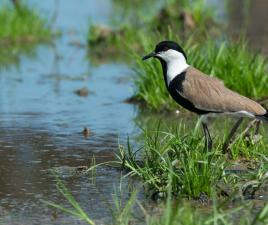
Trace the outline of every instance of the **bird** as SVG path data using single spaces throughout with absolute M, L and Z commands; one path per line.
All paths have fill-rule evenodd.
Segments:
M 172 98 L 180 105 L 188 110 L 201 116 L 201 121 L 205 139 L 205 145 L 207 149 L 212 150 L 212 139 L 207 124 L 207 118 L 211 116 L 228 115 L 238 116 L 240 118 L 235 126 L 238 128 L 244 117 L 248 117 L 260 121 L 264 121 L 268 122 L 268 110 L 266 109 L 258 103 L 228 88 L 224 84 L 224 82 L 214 77 L 212 77 L 204 73 L 187 63 L 187 57 L 185 52 L 179 44 L 173 41 L 167 40 L 158 43 L 153 51 L 142 58 L 144 60 L 151 58 L 156 58 L 161 62 L 164 77 L 165 85 Z

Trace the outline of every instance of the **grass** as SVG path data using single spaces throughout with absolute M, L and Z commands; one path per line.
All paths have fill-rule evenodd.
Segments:
M 255 137 L 251 135 L 251 141 L 247 142 L 241 138 L 232 146 L 232 152 L 231 150 L 232 158 L 235 159 L 239 159 L 241 156 L 246 159 L 257 160 L 261 154 L 264 155 L 268 154 L 267 149 L 267 145 L 266 141 L 262 140 L 257 143 L 252 142 L 252 139 Z
M 128 54 L 129 48 L 142 53 L 142 42 L 140 39 L 144 36 L 151 37 L 160 32 L 163 36 L 167 36 L 170 29 L 177 34 L 187 38 L 190 33 L 197 32 L 193 30 L 198 30 L 199 35 L 195 36 L 200 38 L 209 32 L 216 29 L 216 24 L 213 19 L 214 15 L 213 10 L 205 5 L 205 1 L 203 0 L 192 1 L 184 0 L 170 0 L 168 1 L 163 1 L 153 2 L 157 5 L 162 2 L 162 7 L 155 14 L 149 18 L 145 17 L 143 12 L 140 19 L 137 19 L 139 15 L 128 13 L 135 20 L 119 16 L 120 11 L 116 10 L 115 17 L 121 19 L 118 26 L 118 21 L 114 29 L 94 24 L 90 25 L 87 39 L 90 51 L 90 58 L 94 57 L 103 60 L 103 58 L 111 60 L 120 59 L 126 61 L 132 57 Z M 136 7 L 148 7 L 148 3 L 144 4 L 144 1 L 137 1 Z M 123 11 L 124 13 L 129 4 L 121 3 L 120 7 L 124 6 Z M 150 6 L 150 8 L 159 8 L 156 6 Z M 139 13 L 143 10 L 134 10 Z M 168 24 L 168 26 L 163 26 L 163 24 Z M 118 5 L 120 1 L 116 1 Z M 134 9 L 131 7 L 132 13 Z
M 81 207 L 79 204 L 68 190 L 64 184 L 57 176 L 58 175 L 54 173 L 54 174 L 56 177 L 56 182 L 57 180 L 56 186 L 58 190 L 68 201 L 72 207 L 71 209 L 67 208 L 64 207 L 58 204 L 54 203 L 50 201 L 42 200 L 43 203 L 51 207 L 52 207 L 56 208 L 77 218 L 86 222 L 91 225 L 95 225 L 95 224 L 90 218 L 87 214 Z
M 135 59 L 134 70 L 136 74 L 134 81 L 134 95 L 132 100 L 143 103 L 148 109 L 156 111 L 170 111 L 179 108 L 179 107 L 168 94 L 163 80 L 161 64 L 156 60 L 151 60 L 145 63 L 141 61 L 141 56 L 153 50 L 155 46 L 160 40 L 171 39 L 180 43 L 185 50 L 188 56 L 188 63 L 194 66 L 203 72 L 222 79 L 227 87 L 233 89 L 241 94 L 254 99 L 268 96 L 268 88 L 267 61 L 264 56 L 251 50 L 246 40 L 242 38 L 236 41 L 227 40 L 217 28 L 217 24 L 214 19 L 214 10 L 208 7 L 203 0 L 193 1 L 181 0 L 179 1 L 170 1 L 150 20 L 147 19 L 139 24 L 124 24 L 120 27 L 114 30 L 92 25 L 88 35 L 88 42 L 90 47 L 90 51 L 98 58 L 121 59 L 125 60 L 130 59 Z M 221 39 L 214 37 L 218 37 L 220 32 Z M 163 24 L 168 24 L 168 26 L 163 26 Z
M 21 53 L 32 54 L 32 46 L 38 43 L 42 42 L 46 42 L 50 40 L 52 36 L 51 28 L 47 20 L 39 15 L 39 13 L 33 9 L 23 4 L 22 4 L 17 8 L 7 4 L 2 3 L 0 9 L 0 67 L 7 67 L 11 63 L 18 64 Z
M 154 131 L 143 130 L 144 144 L 140 150 L 141 151 L 135 151 L 128 142 L 127 148 L 121 146 L 119 155 L 118 156 L 123 167 L 125 170 L 129 171 L 128 176 L 137 176 L 141 178 L 149 192 L 153 196 L 166 194 L 170 185 L 168 181 L 169 177 L 168 174 L 172 174 L 172 193 L 176 196 L 198 199 L 204 197 L 210 197 L 217 188 L 217 183 L 223 178 L 226 165 L 222 156 L 219 151 L 208 152 L 204 147 L 204 140 L 193 135 L 183 134 L 182 128 L 161 132 L 159 127 Z
M 243 39 L 235 42 L 231 41 L 225 41 L 220 43 L 217 41 L 209 39 L 202 42 L 194 42 L 193 39 L 188 39 L 185 43 L 181 43 L 188 56 L 188 63 L 199 69 L 203 72 L 222 79 L 227 87 L 244 95 L 254 99 L 257 99 L 268 95 L 268 87 L 267 62 L 264 56 L 257 53 L 252 52 L 249 47 L 247 42 Z M 134 95 L 133 99 L 145 103 L 146 107 L 152 110 L 158 111 L 173 110 L 179 107 L 169 95 L 166 89 L 163 78 L 161 65 L 157 60 L 153 60 L 146 62 L 141 62 L 141 56 L 137 54 L 131 54 L 135 57 L 136 63 L 134 70 L 136 74 L 134 81 Z M 156 43 L 154 40 L 145 40 L 143 46 L 144 54 L 151 51 L 155 47 L 151 47 Z M 171 35 L 175 41 L 174 35 Z
M 127 225 L 132 224 L 133 218 L 133 209 L 136 202 L 137 198 L 138 191 L 136 190 L 133 191 L 127 201 L 125 202 L 122 201 L 122 190 L 119 191 L 121 192 L 114 191 L 116 192 L 112 195 L 114 204 L 112 209 L 111 211 L 113 220 L 113 224 Z
M 157 126 L 152 125 L 154 128 L 143 129 L 142 135 L 141 146 L 134 148 L 130 145 L 130 140 L 126 146 L 120 145 L 118 156 L 121 165 L 127 172 L 127 176 L 131 176 L 139 177 L 142 181 L 146 189 L 149 196 L 154 197 L 165 196 L 169 188 L 168 175 L 172 173 L 172 182 L 171 193 L 175 196 L 183 197 L 191 199 L 209 199 L 215 192 L 219 195 L 224 195 L 229 196 L 230 194 L 224 190 L 231 188 L 235 185 L 241 190 L 241 180 L 227 182 L 233 174 L 227 171 L 233 171 L 233 166 L 244 170 L 251 169 L 256 176 L 254 177 L 247 172 L 244 176 L 240 176 L 243 181 L 255 180 L 259 180 L 257 183 L 261 184 L 264 172 L 267 167 L 267 160 L 265 156 L 268 152 L 267 147 L 267 141 L 264 137 L 256 144 L 241 137 L 232 145 L 229 157 L 222 153 L 223 144 L 230 128 L 221 124 L 221 132 L 217 132 L 217 135 L 213 137 L 214 142 L 212 151 L 205 150 L 203 134 L 200 127 L 193 128 L 190 132 L 181 124 L 177 127 L 173 125 L 163 126 Z M 256 174 L 261 174 L 260 177 Z M 240 193 L 240 190 L 235 193 Z
M 7 5 L 0 8 L 0 24 L 1 28 L 0 33 L 0 44 L 12 44 L 16 43 L 24 44 L 24 43 L 50 39 L 51 35 L 51 30 L 48 25 L 48 22 L 43 18 L 39 16 L 39 13 L 25 5 L 20 6 L 19 10 L 13 7 Z
M 130 195 L 129 199 L 123 205 L 120 197 L 116 194 L 114 200 L 114 209 L 111 216 L 111 224 L 120 225 L 136 224 L 157 225 L 233 225 L 235 224 L 246 225 L 267 224 L 268 220 L 268 203 L 253 213 L 254 209 L 254 205 L 247 202 L 240 202 L 237 206 L 230 208 L 225 204 L 221 204 L 215 200 L 213 200 L 212 205 L 205 210 L 192 204 L 181 199 L 176 201 L 172 200 L 169 193 L 166 201 L 162 201 L 157 207 L 158 211 L 147 209 L 146 206 L 137 200 L 137 191 L 133 191 Z M 57 184 L 58 189 L 60 192 L 74 209 L 65 208 L 58 204 L 47 201 L 41 201 L 45 204 L 51 207 L 55 208 L 91 225 L 95 225 L 96 224 L 86 213 L 68 190 L 62 181 L 58 179 Z M 136 214 L 140 211 L 139 215 Z
M 261 143 L 259 147 L 241 148 L 239 154 L 242 159 L 248 158 L 253 167 L 244 162 L 240 163 L 239 160 L 231 161 L 221 153 L 223 138 L 214 138 L 214 148 L 210 153 L 204 147 L 204 139 L 199 137 L 198 126 L 190 134 L 182 124 L 178 127 L 160 126 L 159 122 L 157 127 L 153 123 L 148 129 L 143 129 L 141 147 L 133 148 L 128 141 L 126 146 L 119 145 L 118 160 L 97 165 L 93 165 L 87 172 L 93 172 L 99 166 L 106 164 L 110 166 L 120 164 L 125 172 L 121 180 L 127 177 L 139 177 L 145 193 L 158 201 L 154 206 L 153 210 L 145 203 L 137 200 L 138 190 L 131 191 L 127 201 L 123 200 L 121 192 L 112 193 L 113 205 L 109 204 L 111 211 L 111 224 L 121 225 L 134 224 L 161 225 L 190 224 L 208 225 L 223 224 L 230 225 L 239 224 L 244 225 L 267 224 L 268 220 L 268 203 L 261 208 L 256 209 L 253 202 L 246 200 L 257 197 L 267 186 L 268 177 L 267 172 L 268 167 L 267 150 L 267 144 Z M 48 201 L 42 201 L 49 206 L 53 207 L 90 224 L 97 224 L 82 208 L 65 186 L 63 182 L 57 178 L 57 188 L 70 204 L 71 208 L 66 208 L 58 204 Z M 246 170 L 232 169 L 238 163 L 247 168 Z M 238 149 L 243 141 L 239 139 L 236 148 Z M 200 205 L 206 204 L 205 208 Z M 255 160 L 251 161 L 252 156 Z

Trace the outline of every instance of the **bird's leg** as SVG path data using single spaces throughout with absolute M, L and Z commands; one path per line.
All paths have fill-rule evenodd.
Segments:
M 256 143 L 262 138 L 262 135 L 260 133 L 260 128 L 261 122 L 259 119 L 256 123 L 256 128 L 253 138 L 253 142 Z
M 247 142 L 248 146 L 251 143 L 256 143 L 261 139 L 261 135 L 259 133 L 260 125 L 261 121 L 256 119 L 254 120 L 249 124 L 249 128 L 253 127 L 256 123 L 256 128 L 253 136 L 251 137 L 250 133 L 250 129 L 248 129 L 248 126 L 244 133 L 243 137 Z
M 254 135 L 259 135 L 260 126 L 261 122 L 259 119 L 256 123 L 256 129 Z
M 241 138 L 245 138 L 247 137 L 249 132 L 252 127 L 256 124 L 257 120 L 256 119 L 252 121 L 251 121 L 246 128 L 246 129 L 241 132 L 240 133 L 240 134 L 234 137 L 231 141 L 227 147 L 229 149 L 231 145 Z
M 228 149 L 231 144 L 233 140 L 233 138 L 237 130 L 241 124 L 243 120 L 242 116 L 241 118 L 238 119 L 238 120 L 232 128 L 227 138 L 224 143 L 223 148 L 222 150 L 224 154 L 228 152 Z
M 206 149 L 211 150 L 212 148 L 212 141 L 207 125 L 205 122 L 202 122 L 202 125 L 206 141 L 205 146 Z

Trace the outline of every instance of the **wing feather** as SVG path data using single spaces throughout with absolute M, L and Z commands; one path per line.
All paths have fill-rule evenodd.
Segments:
M 266 113 L 266 111 L 261 105 L 256 102 L 233 91 L 225 87 L 223 82 L 215 78 L 207 76 L 200 71 L 192 67 L 189 67 L 186 72 L 185 79 L 182 84 L 182 90 L 180 93 L 182 96 L 192 102 L 196 108 L 203 110 L 218 112 L 232 112 L 245 111 L 250 113 L 254 115 L 262 115 Z

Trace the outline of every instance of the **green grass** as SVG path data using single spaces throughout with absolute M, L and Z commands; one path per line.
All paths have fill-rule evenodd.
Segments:
M 20 9 L 18 10 L 15 8 L 7 5 L 0 8 L 0 44 L 24 44 L 28 42 L 34 42 L 42 40 L 48 40 L 51 36 L 51 30 L 49 26 L 47 21 L 43 18 L 34 10 L 25 5 L 21 5 Z
M 163 213 L 160 217 L 154 216 L 148 216 L 146 225 L 210 225 L 232 225 L 236 224 L 245 225 L 262 224 L 266 224 L 268 220 L 267 213 L 268 205 L 265 205 L 262 209 L 258 211 L 256 215 L 252 215 L 249 211 L 253 208 L 248 204 L 242 204 L 242 206 L 233 208 L 228 210 L 220 208 L 215 201 L 212 205 L 212 209 L 209 210 L 209 213 L 204 213 L 199 209 L 192 206 L 186 203 L 178 202 L 175 205 L 172 201 L 168 201 L 164 207 L 165 209 Z M 244 214 L 241 218 L 240 214 Z
M 34 55 L 34 50 L 33 46 L 35 46 L 40 42 L 44 43 L 49 41 L 52 37 L 52 31 L 50 26 L 47 20 L 39 15 L 39 13 L 33 9 L 23 4 L 18 8 L 16 8 L 8 4 L 2 3 L 0 9 L 0 68 L 6 68 L 12 64 L 18 65 L 20 60 L 20 55 L 25 54 L 28 56 Z
M 222 153 L 223 144 L 230 129 L 230 126 L 223 125 L 221 120 L 221 128 L 220 132 L 213 132 L 213 147 L 212 151 L 205 150 L 203 134 L 201 127 L 197 126 L 189 131 L 182 122 L 178 127 L 173 125 L 163 126 L 157 126 L 151 125 L 152 128 L 144 129 L 141 135 L 140 143 L 142 143 L 140 147 L 133 148 L 129 141 L 126 146 L 120 145 L 118 156 L 120 162 L 128 174 L 125 176 L 132 176 L 139 177 L 142 181 L 146 189 L 149 196 L 165 196 L 171 184 L 171 191 L 173 195 L 193 199 L 197 199 L 205 197 L 209 199 L 215 192 L 221 195 L 225 190 L 234 185 L 238 186 L 238 189 L 241 188 L 241 183 L 238 179 L 237 182 L 226 182 L 234 175 L 228 171 L 234 166 L 240 168 L 247 168 L 254 171 L 255 177 L 249 176 L 248 172 L 243 178 L 244 181 L 255 180 L 261 180 L 256 174 L 264 174 L 264 170 L 267 166 L 267 161 L 265 155 L 268 155 L 267 142 L 265 135 L 257 144 L 246 140 L 239 135 L 236 142 L 231 146 L 230 155 L 228 156 Z M 172 174 L 172 184 L 169 183 L 169 174 Z M 266 135 L 265 131 L 260 134 Z
M 57 180 L 56 186 L 58 190 L 68 201 L 72 207 L 70 210 L 70 208 L 66 208 L 58 204 L 54 203 L 50 201 L 42 200 L 43 203 L 51 207 L 57 208 L 59 210 L 69 214 L 77 218 L 86 222 L 91 225 L 95 225 L 95 224 L 90 218 L 87 213 L 83 210 L 79 204 L 72 195 L 62 181 L 58 178 L 56 174 L 54 172 L 54 174 L 56 177 L 56 182 Z
M 214 148 L 210 153 L 204 147 L 204 140 L 201 136 L 198 127 L 189 133 L 182 124 L 178 127 L 162 126 L 151 123 L 149 128 L 143 129 L 141 147 L 133 148 L 128 140 L 126 147 L 119 144 L 118 161 L 108 162 L 96 165 L 94 163 L 88 172 L 94 174 L 95 168 L 105 164 L 110 166 L 121 165 L 124 171 L 121 180 L 129 177 L 139 178 L 144 192 L 149 196 L 156 198 L 158 203 L 154 203 L 153 211 L 144 201 L 137 200 L 138 190 L 130 192 L 127 202 L 122 196 L 121 189 L 112 194 L 113 204 L 108 204 L 111 211 L 111 224 L 122 225 L 132 224 L 163 225 L 173 225 L 177 224 L 190 225 L 197 224 L 202 225 L 223 224 L 230 225 L 239 224 L 244 225 L 267 224 L 268 220 L 268 205 L 256 208 L 253 202 L 246 199 L 259 195 L 267 187 L 268 181 L 267 171 L 268 167 L 267 150 L 267 144 L 261 143 L 258 148 L 253 145 L 248 148 L 244 147 L 245 142 L 241 139 L 234 145 L 232 150 L 241 148 L 238 154 L 244 161 L 246 157 L 248 162 L 232 161 L 221 153 L 221 149 L 224 136 L 219 134 L 220 138 L 214 137 Z M 68 190 L 62 181 L 57 178 L 57 188 L 72 206 L 67 208 L 50 201 L 43 201 L 44 203 L 90 224 L 97 224 L 94 220 L 90 218 L 90 212 L 86 213 Z M 246 170 L 233 169 L 238 165 L 248 169 Z M 202 207 L 205 202 L 206 207 Z
M 227 41 L 221 42 L 209 39 L 202 42 L 195 42 L 192 38 L 185 42 L 178 41 L 185 50 L 188 57 L 188 63 L 199 69 L 203 72 L 222 79 L 227 87 L 233 89 L 241 94 L 249 97 L 255 99 L 268 95 L 268 85 L 267 62 L 264 56 L 253 52 L 249 47 L 246 41 L 242 39 L 238 41 Z M 136 74 L 134 81 L 134 99 L 141 102 L 145 103 L 147 108 L 158 111 L 173 110 L 179 107 L 169 96 L 165 86 L 160 63 L 155 59 L 145 62 L 141 61 L 141 55 L 136 54 L 132 54 L 136 61 L 136 65 L 134 70 Z M 153 50 L 152 46 L 156 44 L 155 38 L 154 40 L 145 40 L 143 46 L 144 54 Z M 175 35 L 172 33 L 172 39 L 176 41 Z
M 197 204 L 193 204 L 181 199 L 175 201 L 171 199 L 170 192 L 168 192 L 167 200 L 163 201 L 153 208 L 159 210 L 150 210 L 143 204 L 137 200 L 137 191 L 133 191 L 130 195 L 129 199 L 123 204 L 119 194 L 115 193 L 114 202 L 114 207 L 111 213 L 111 224 L 118 225 L 140 224 L 153 225 L 236 225 L 234 224 L 246 225 L 267 224 L 268 220 L 268 204 L 257 210 L 254 208 L 254 204 L 247 202 L 241 201 L 236 205 L 231 208 L 228 207 L 228 203 L 223 203 L 213 200 L 211 206 L 204 208 L 198 207 Z M 49 201 L 41 201 L 45 204 L 51 207 L 55 208 L 91 225 L 97 224 L 86 213 L 68 190 L 62 181 L 58 179 L 57 182 L 57 187 L 60 192 L 70 204 L 74 208 L 72 209 L 66 208 L 58 204 L 53 203 Z
M 127 13 L 134 19 L 125 18 L 128 16 L 119 16 L 120 11 L 116 10 L 114 15 L 117 19 L 120 18 L 116 24 L 114 29 L 94 24 L 90 25 L 87 37 L 89 48 L 90 58 L 113 60 L 118 59 L 128 61 L 133 58 L 128 53 L 130 49 L 142 53 L 142 36 L 153 37 L 156 33 L 160 33 L 164 36 L 168 36 L 169 30 L 171 30 L 178 35 L 183 36 L 187 39 L 190 33 L 198 33 L 197 37 L 200 39 L 210 32 L 215 30 L 217 26 L 214 20 L 214 14 L 212 9 L 206 6 L 204 0 L 193 1 L 183 0 L 170 0 L 167 2 L 162 1 L 162 8 L 156 11 L 155 15 L 148 18 L 142 13 L 142 16 L 134 14 L 142 12 L 144 11 L 137 9 L 133 12 L 133 8 L 131 3 L 131 10 L 133 13 Z M 183 13 L 187 14 L 188 20 L 192 21 L 193 27 L 189 26 L 182 17 Z M 148 7 L 148 4 L 136 4 L 137 8 Z M 126 7 L 130 4 L 123 4 L 119 6 L 124 8 L 123 12 L 126 12 Z M 154 3 L 158 6 L 160 1 Z M 157 6 L 149 6 L 157 9 Z M 132 21 L 140 21 L 137 23 Z M 136 1 L 142 3 L 142 1 Z M 169 24 L 164 26 L 163 24 Z
M 159 128 L 153 131 L 143 130 L 144 144 L 139 151 L 135 151 L 129 143 L 126 148 L 121 146 L 119 155 L 118 156 L 123 167 L 129 172 L 129 176 L 136 176 L 140 177 L 152 195 L 167 193 L 170 183 L 168 182 L 169 174 L 172 174 L 172 193 L 176 196 L 198 199 L 202 196 L 210 197 L 217 188 L 216 185 L 223 177 L 226 164 L 218 148 L 215 151 L 209 152 L 205 149 L 203 139 L 191 134 L 184 134 L 182 128 L 175 129 L 167 131 L 160 131 Z
M 241 157 L 245 158 L 246 159 L 257 160 L 261 154 L 265 156 L 268 152 L 267 147 L 267 142 L 264 140 L 260 140 L 260 141 L 256 143 L 252 142 L 252 141 L 254 137 L 255 136 L 251 135 L 251 140 L 248 142 L 241 138 L 239 138 L 237 142 L 233 144 L 231 148 L 232 150 L 231 152 L 233 160 L 234 159 L 238 159 Z
M 127 55 L 128 49 L 126 42 L 132 45 L 133 49 L 137 50 L 140 48 L 137 41 L 139 35 L 136 30 L 127 25 L 116 30 L 111 30 L 108 27 L 95 25 L 91 25 L 88 37 L 89 52 L 88 56 L 90 59 L 90 61 L 96 64 L 102 63 L 102 62 L 107 60 L 109 61 L 113 60 L 114 61 L 121 61 L 119 60 L 129 61 L 128 54 Z
M 136 74 L 134 81 L 134 95 L 132 99 L 143 103 L 149 109 L 157 111 L 168 111 L 180 108 L 169 95 L 164 84 L 160 63 L 156 60 L 151 60 L 147 62 L 142 62 L 141 57 L 145 54 L 153 50 L 156 44 L 160 41 L 167 39 L 171 39 L 180 43 L 188 55 L 188 63 L 194 66 L 203 72 L 222 79 L 227 87 L 233 89 L 241 94 L 249 97 L 255 99 L 268 95 L 268 86 L 267 63 L 265 57 L 251 50 L 244 38 L 237 41 L 225 40 L 215 38 L 217 31 L 217 25 L 214 21 L 214 10 L 208 7 L 203 0 L 193 1 L 181 0 L 179 1 L 169 1 L 159 14 L 149 20 L 143 21 L 142 25 L 132 24 L 124 24 L 118 27 L 114 30 L 106 29 L 105 35 L 103 35 L 103 30 L 96 26 L 92 25 L 88 34 L 88 41 L 92 58 L 111 60 L 119 59 L 132 62 L 135 60 L 134 70 Z M 183 20 L 179 19 L 181 12 L 188 12 L 195 25 L 194 29 L 186 28 Z M 162 23 L 169 24 L 163 29 Z

